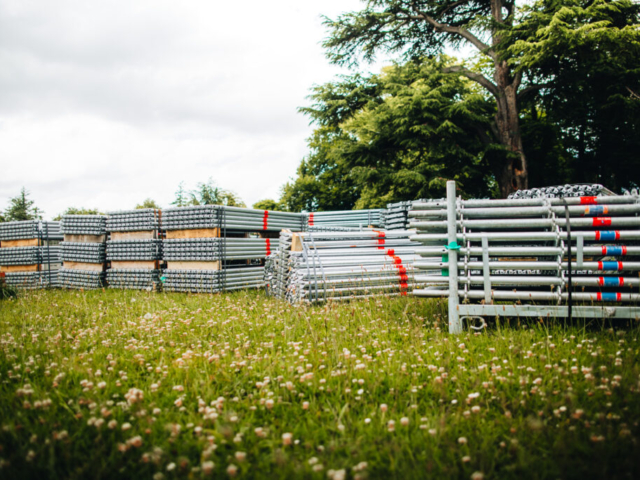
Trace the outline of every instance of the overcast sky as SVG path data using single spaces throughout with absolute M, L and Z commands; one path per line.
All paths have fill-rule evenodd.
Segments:
M 70 206 L 99 208 L 103 211 L 131 208 L 148 197 L 168 207 L 181 180 L 189 188 L 212 177 L 219 186 L 235 191 L 248 205 L 265 198 L 277 198 L 280 187 L 295 174 L 297 166 L 307 150 L 305 141 L 311 131 L 307 119 L 295 110 L 306 103 L 310 88 L 347 72 L 329 64 L 320 45 L 326 34 L 320 15 L 332 16 L 362 7 L 358 0 L 247 0 L 243 2 L 222 2 L 214 0 L 55 0 L 0 0 L 0 210 L 25 186 L 49 219 Z

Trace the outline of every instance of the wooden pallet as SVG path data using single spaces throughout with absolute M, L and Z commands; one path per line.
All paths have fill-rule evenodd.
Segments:
M 116 232 L 111 232 L 110 237 L 111 241 L 137 240 L 157 239 L 157 231 L 138 231 Z
M 131 270 L 138 269 L 152 270 L 160 268 L 159 261 L 111 261 L 111 269 Z
M 102 243 L 106 241 L 106 235 L 84 235 L 68 234 L 64 234 L 64 242 L 87 243 Z
M 30 247 L 39 246 L 39 239 L 33 238 L 34 239 L 11 240 L 7 240 L 0 242 L 0 246 L 2 248 Z
M 302 251 L 303 249 L 303 241 L 302 237 L 298 234 L 293 234 L 291 247 L 291 251 L 296 251 L 294 252 Z
M 73 262 L 67 261 L 63 263 L 63 268 L 75 270 L 79 270 L 100 272 L 104 271 L 104 264 L 100 264 L 80 262 Z
M 32 265 L 18 265 L 4 266 L 0 266 L 0 272 L 8 273 L 21 272 L 37 272 L 40 268 L 40 264 L 36 264 Z
M 220 270 L 221 266 L 221 261 L 211 261 L 207 262 L 203 261 L 167 261 L 167 269 L 170 270 Z
M 220 238 L 220 229 L 216 228 L 209 228 L 207 229 L 196 229 L 176 230 L 166 231 L 166 239 L 185 239 L 208 238 Z

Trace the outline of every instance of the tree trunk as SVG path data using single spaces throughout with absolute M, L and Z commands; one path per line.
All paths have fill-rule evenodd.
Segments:
M 494 79 L 497 89 L 497 112 L 495 118 L 495 126 L 499 140 L 507 149 L 507 156 L 503 167 L 497 178 L 502 197 L 505 198 L 516 190 L 528 188 L 528 176 L 526 160 L 523 150 L 517 103 L 517 93 L 521 80 L 521 74 L 511 75 L 511 70 L 507 62 L 494 57 Z M 497 23 L 505 25 L 504 13 L 506 5 L 505 0 L 491 0 L 491 8 L 493 20 Z M 493 29 L 492 34 L 492 44 L 495 48 L 501 41 L 500 29 Z M 506 20 L 510 25 L 514 15 L 509 15 Z
M 497 109 L 495 120 L 496 129 L 500 142 L 507 148 L 508 152 L 504 165 L 497 179 L 502 197 L 506 198 L 511 193 L 517 190 L 528 188 L 528 174 L 526 160 L 523 149 L 517 103 L 517 92 L 520 82 L 518 77 L 511 79 L 510 69 L 505 61 L 497 61 L 495 67 L 495 80 L 498 92 Z

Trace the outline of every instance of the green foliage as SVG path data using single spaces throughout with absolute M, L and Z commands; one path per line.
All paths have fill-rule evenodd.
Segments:
M 442 197 L 447 179 L 456 179 L 463 194 L 470 196 L 489 196 L 495 183 L 493 170 L 500 161 L 492 161 L 501 155 L 501 146 L 491 141 L 490 118 L 494 110 L 493 105 L 477 92 L 471 82 L 462 77 L 445 74 L 442 69 L 453 61 L 445 56 L 385 68 L 381 75 L 342 77 L 339 82 L 316 87 L 312 96 L 313 106 L 302 109 L 318 126 L 308 143 L 312 153 L 299 166 L 297 180 L 285 186 L 282 201 L 291 209 L 324 210 L 383 207 L 389 202 L 427 197 Z
M 9 200 L 9 205 L 6 210 L 4 216 L 4 221 L 19 221 L 41 219 L 43 211 L 34 206 L 34 201 L 29 198 L 30 193 L 23 187 L 18 195 Z
M 18 297 L 18 292 L 16 288 L 11 286 L 6 285 L 4 278 L 0 275 L 0 301 L 13 298 L 14 299 Z
M 253 204 L 251 208 L 261 210 L 280 211 L 284 211 L 282 207 L 279 203 L 274 200 L 270 199 L 264 199 L 266 200 L 261 200 Z
M 207 183 L 201 182 L 192 190 L 186 190 L 182 181 L 180 184 L 174 200 L 171 204 L 180 207 L 192 205 L 220 205 L 242 207 L 246 206 L 242 200 L 233 192 L 221 188 L 216 185 L 214 181 L 210 178 Z
M 346 77 L 313 90 L 313 106 L 301 109 L 318 126 L 309 140 L 310 154 L 301 162 L 296 179 L 284 186 L 282 201 L 291 209 L 311 210 L 377 207 L 391 201 L 442 195 L 444 180 L 455 178 L 468 196 L 505 195 L 514 188 L 573 182 L 600 182 L 615 190 L 636 185 L 640 168 L 640 51 L 639 4 L 628 0 L 538 0 L 517 5 L 513 0 L 369 0 L 362 10 L 341 15 L 336 20 L 324 19 L 330 33 L 324 44 L 331 61 L 353 67 L 382 53 L 395 55 L 403 61 L 379 75 Z M 464 42 L 478 49 L 474 62 L 465 65 L 436 56 L 446 47 L 458 47 Z M 528 175 L 522 174 L 526 159 Z M 458 75 L 475 83 L 466 83 Z
M 556 156 L 558 168 L 554 171 L 542 164 L 532 172 L 531 181 L 533 185 L 542 185 L 557 177 L 553 183 L 576 182 L 600 182 L 617 191 L 639 183 L 640 160 L 637 154 L 640 149 L 640 104 L 630 93 L 640 90 L 640 34 L 639 23 L 640 5 L 626 0 L 609 1 L 565 0 L 539 0 L 524 7 L 521 12 L 522 22 L 511 33 L 509 52 L 513 65 L 527 73 L 531 85 L 522 92 L 522 108 L 534 116 L 543 116 L 545 125 L 555 127 L 555 134 L 565 153 Z
M 63 212 L 55 217 L 54 220 L 59 221 L 62 219 L 62 216 L 69 215 L 98 215 L 103 214 L 98 209 L 94 208 L 83 208 L 69 207 Z
M 158 209 L 162 208 L 152 199 L 150 198 L 146 198 L 141 204 L 137 204 L 135 208 L 136 209 L 150 209 L 148 208 L 154 209 Z
M 446 302 L 407 297 L 386 298 L 295 308 L 257 292 L 239 292 L 220 295 L 160 294 L 110 289 L 103 291 L 30 291 L 0 306 L 0 390 L 2 479 L 209 479 L 328 479 L 327 471 L 346 471 L 345 478 L 392 479 L 637 479 L 640 405 L 638 394 L 640 333 L 637 322 L 615 331 L 593 325 L 565 326 L 553 319 L 514 320 L 477 333 L 467 331 L 454 337 L 447 333 Z M 235 478 L 226 473 L 231 464 L 237 467 Z
M 184 186 L 184 182 L 180 182 L 178 189 L 175 194 L 175 200 L 170 204 L 179 207 L 183 207 L 189 205 L 189 194 Z

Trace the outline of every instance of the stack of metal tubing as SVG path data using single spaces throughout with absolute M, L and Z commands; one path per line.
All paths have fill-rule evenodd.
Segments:
M 164 210 L 162 218 L 163 227 L 167 232 L 167 238 L 164 242 L 164 258 L 167 262 L 167 269 L 161 278 L 165 289 L 169 291 L 202 292 L 213 292 L 242 289 L 264 287 L 264 272 L 263 261 L 278 245 L 277 239 L 256 237 L 284 229 L 305 229 L 307 225 L 307 218 L 305 214 L 259 210 L 235 207 L 206 205 L 206 206 L 183 207 Z M 170 238 L 176 230 L 179 237 L 183 234 L 186 238 Z M 192 234 L 180 230 L 201 230 Z M 209 266 L 198 262 L 211 262 Z
M 257 231 L 278 231 L 285 228 L 298 230 L 306 228 L 306 214 L 283 212 L 214 205 L 202 205 L 167 209 L 163 210 L 162 215 L 163 228 L 169 230 L 220 228 L 228 230 Z
M 249 288 L 260 288 L 264 286 L 264 267 L 260 266 L 244 267 L 229 268 L 222 270 L 165 270 L 163 281 L 163 290 L 174 292 L 209 293 L 216 293 L 224 291 L 230 291 Z
M 383 213 L 384 209 L 370 209 L 368 210 L 353 210 L 316 212 L 308 213 L 308 223 L 309 227 L 315 227 L 319 226 L 330 227 L 345 227 L 364 228 L 372 226 L 375 227 L 383 227 L 384 218 Z
M 105 243 L 72 242 L 66 241 L 60 244 L 61 250 L 61 255 L 64 262 L 75 262 L 97 264 L 103 264 L 106 259 L 106 247 Z
M 109 232 L 124 232 L 157 231 L 160 227 L 160 210 L 148 208 L 146 209 L 140 209 L 125 211 L 109 212 L 106 224 L 106 230 Z
M 18 240 L 43 238 L 47 240 L 62 240 L 62 234 L 60 228 L 60 222 L 56 221 L 49 221 L 27 220 L 25 221 L 16 221 L 0 223 L 0 242 Z
M 163 242 L 159 239 L 135 239 L 133 240 L 128 240 L 108 241 L 106 245 L 106 259 L 109 261 L 153 261 L 163 259 L 162 250 Z
M 640 268 L 640 198 L 636 196 L 584 196 L 495 200 L 462 200 L 456 197 L 454 182 L 449 182 L 447 201 L 415 202 L 410 213 L 412 227 L 419 231 L 412 239 L 424 245 L 416 250 L 424 259 L 415 263 L 415 269 L 428 271 L 416 275 L 416 281 L 426 283 L 431 288 L 417 289 L 414 294 L 421 297 L 449 296 L 450 308 L 450 322 L 458 323 L 450 305 L 461 311 L 482 314 L 481 310 L 457 306 L 457 302 L 480 302 L 485 306 L 497 301 L 520 302 L 547 302 L 557 305 L 567 305 L 570 294 L 572 302 L 587 304 L 610 302 L 634 304 L 640 300 L 638 272 Z M 439 262 L 440 272 L 432 273 L 434 260 Z M 541 309 L 540 315 L 552 311 Z
M 103 215 L 64 215 L 61 223 L 64 240 L 61 244 L 62 250 L 61 254 L 63 263 L 59 278 L 61 287 L 76 289 L 91 289 L 103 287 L 105 282 L 106 256 L 106 223 L 107 217 Z
M 56 264 L 60 263 L 60 245 L 52 246 L 17 247 L 13 248 L 0 248 L 0 266 L 14 266 L 37 265 Z
M 61 263 L 59 242 L 62 238 L 59 222 L 51 221 L 28 220 L 24 221 L 0 223 L 0 270 L 4 275 L 4 281 L 9 285 L 24 289 L 33 289 L 59 286 L 58 273 Z
M 404 202 L 391 203 L 387 204 L 387 208 L 384 217 L 384 226 L 385 230 L 405 230 L 409 228 L 409 222 L 408 213 L 411 209 L 413 202 L 411 201 L 402 201 Z
M 156 289 L 160 282 L 161 271 L 158 263 L 162 258 L 162 239 L 136 239 L 132 240 L 111 240 L 106 243 L 106 257 L 113 267 L 106 271 L 107 282 L 110 288 L 147 290 L 151 291 Z M 142 263 L 149 263 L 149 268 L 134 268 Z M 123 266 L 128 268 L 113 268 L 114 265 Z
M 106 279 L 110 288 L 147 290 L 151 291 L 157 289 L 160 283 L 161 271 L 160 261 L 163 257 L 162 252 L 162 241 L 159 237 L 161 225 L 161 214 L 160 210 L 150 208 L 125 211 L 110 212 L 105 226 L 111 237 L 106 246 L 106 255 L 111 267 L 106 271 Z
M 241 238 L 228 237 L 224 238 L 165 239 L 164 241 L 164 259 L 168 261 L 219 261 L 224 259 L 228 261 L 237 260 L 264 259 L 278 248 L 278 239 L 260 238 Z
M 612 192 L 599 184 L 567 184 L 563 185 L 535 188 L 523 190 L 519 190 L 509 195 L 507 199 L 552 198 L 561 198 L 587 196 L 593 196 L 612 195 Z
M 61 225 L 62 233 L 66 235 L 101 235 L 105 234 L 107 217 L 106 215 L 66 215 L 62 217 Z
M 404 295 L 415 286 L 413 263 L 421 258 L 414 253 L 419 244 L 408 239 L 415 231 L 382 231 L 367 230 L 359 232 L 309 232 L 293 233 L 285 231 L 280 234 L 280 249 L 270 257 L 265 269 L 265 281 L 269 294 L 296 304 L 370 297 L 380 295 Z

